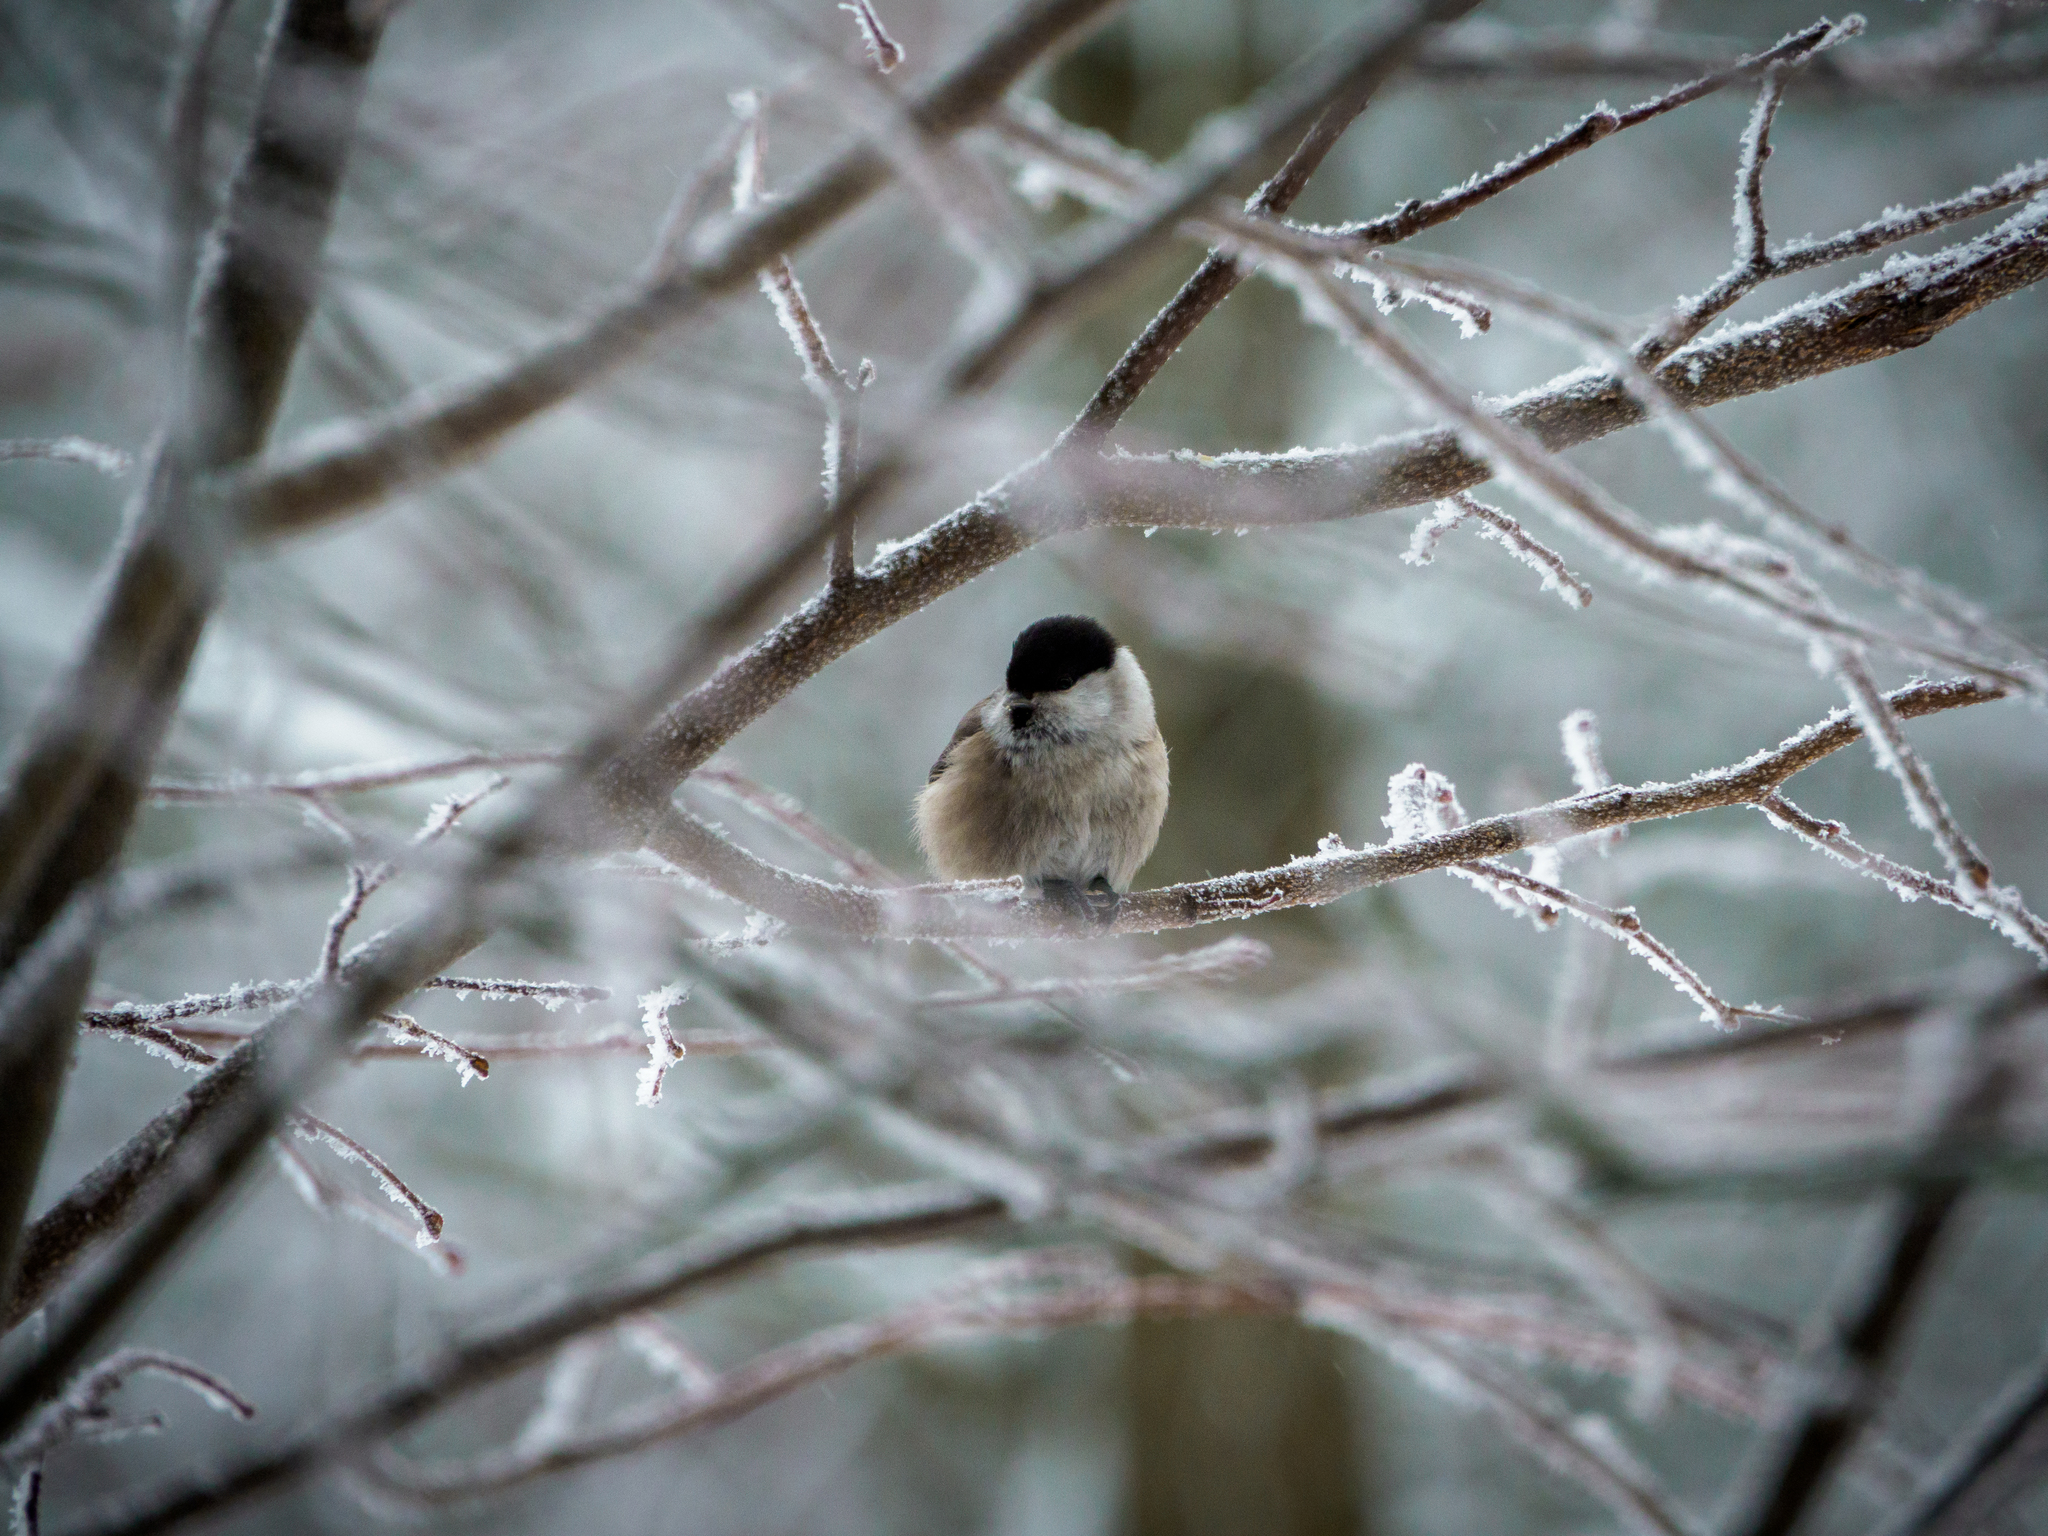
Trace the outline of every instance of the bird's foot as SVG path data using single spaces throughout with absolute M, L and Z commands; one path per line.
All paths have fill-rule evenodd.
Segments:
M 1107 926 L 1114 920 L 1122 899 L 1104 877 L 1097 876 L 1084 887 L 1072 881 L 1048 879 L 1042 882 L 1041 889 L 1045 898 L 1061 910 L 1063 914 L 1088 921 L 1098 926 Z

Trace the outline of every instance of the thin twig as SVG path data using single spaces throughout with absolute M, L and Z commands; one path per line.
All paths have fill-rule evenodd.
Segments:
M 478 1332 L 357 1407 L 301 1430 L 261 1457 L 199 1479 L 84 1528 L 95 1536 L 144 1536 L 305 1477 L 394 1434 L 460 1394 L 515 1373 L 577 1336 L 668 1304 L 711 1283 L 728 1280 L 786 1255 L 873 1247 L 962 1232 L 1001 1213 L 1000 1202 L 954 1184 L 923 1183 L 785 1203 L 729 1224 L 625 1280 L 564 1289 L 564 1299 L 530 1319 Z
M 565 758 L 563 753 L 539 751 L 527 753 L 469 753 L 411 764 L 370 765 L 326 770 L 273 778 L 228 777 L 210 780 L 160 780 L 149 785 L 148 798 L 161 803 L 196 803 L 227 802 L 275 796 L 312 797 L 369 792 L 477 771 L 501 772 L 512 767 L 560 764 Z
M 1177 293 L 1133 341 L 1069 429 L 1069 435 L 1084 441 L 1109 433 L 1178 348 L 1243 279 L 1245 273 L 1227 253 L 1212 251 Z M 1278 217 L 1291 207 L 1317 169 L 1384 80 L 1383 71 L 1364 76 L 1353 90 L 1329 103 L 1285 161 L 1245 203 L 1247 213 Z M 1448 11 L 1432 20 L 1453 20 Z
M 2036 1480 L 2048 1443 L 2048 1357 L 2014 1373 L 1996 1396 L 1933 1464 L 1910 1498 L 1877 1528 L 1877 1536 L 1966 1536 Z
M 121 450 L 77 436 L 65 436 L 52 439 L 0 439 L 0 461 L 35 459 L 84 465 L 116 478 L 127 475 L 134 465 L 131 456 Z
M 859 29 L 870 60 L 878 71 L 885 74 L 894 70 L 905 58 L 904 50 L 885 29 L 870 0 L 843 0 L 838 9 L 852 14 Z
M 1006 1332 L 1125 1322 L 1137 1316 L 1192 1317 L 1289 1311 L 1293 1294 L 1284 1286 L 1159 1276 L 1060 1286 L 1040 1296 L 918 1303 L 874 1321 L 839 1325 L 780 1347 L 720 1374 L 710 1387 L 691 1386 L 618 1412 L 607 1422 L 583 1434 L 483 1454 L 463 1462 L 411 1466 L 387 1455 L 373 1463 L 376 1475 L 408 1498 L 428 1503 L 467 1498 L 637 1450 L 739 1417 L 763 1403 L 857 1364 L 939 1344 Z
M 457 387 L 431 389 L 352 429 L 301 440 L 235 487 L 250 527 L 276 533 L 325 522 L 483 453 L 502 436 L 636 356 L 666 330 L 699 312 L 711 297 L 743 286 L 780 253 L 791 251 L 886 184 L 890 166 L 879 152 L 863 144 L 823 167 L 787 196 L 747 217 L 704 232 L 685 263 L 629 290 L 593 318 L 489 375 Z M 1008 15 L 977 49 L 942 75 L 918 97 L 911 108 L 928 132 L 950 136 L 986 113 L 1023 73 L 1106 10 L 1113 0 L 1028 0 Z

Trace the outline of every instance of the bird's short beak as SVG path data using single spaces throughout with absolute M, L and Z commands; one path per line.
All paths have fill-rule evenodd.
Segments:
M 1014 702 L 1009 709 L 1010 724 L 1014 731 L 1023 731 L 1030 725 L 1037 712 L 1037 707 L 1033 702 Z

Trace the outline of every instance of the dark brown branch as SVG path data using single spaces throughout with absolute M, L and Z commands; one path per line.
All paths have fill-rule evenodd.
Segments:
M 2037 1482 L 2048 1459 L 2048 1358 L 2020 1371 L 1933 1466 L 1927 1478 L 1891 1519 L 1878 1528 L 1878 1536 L 1972 1536 L 2013 1499 Z
M 1939 1243 L 1968 1187 L 1961 1175 L 1941 1175 L 1885 1196 L 1881 1229 L 1863 1250 L 1853 1253 L 1827 1320 L 1827 1352 L 1839 1355 L 1824 1372 L 1817 1360 L 1795 1368 L 1745 1472 L 1736 1482 L 1735 1516 L 1722 1527 L 1728 1536 L 1788 1536 L 1827 1487 L 1882 1403 L 1882 1390 L 1893 1372 L 1906 1329 Z M 1982 1114 L 1997 1091 L 1996 1069 L 1985 1066 L 1983 1044 L 1984 1013 L 1997 1011 L 1995 1004 L 1971 1017 L 1949 1019 L 1949 1027 L 1968 1032 L 1962 1060 L 1944 1089 L 1939 1113 L 1926 1138 L 1931 1153 L 1938 1154 L 1968 1117 Z
M 166 442 L 155 458 L 84 649 L 46 698 L 12 763 L 0 809 L 0 974 L 13 967 L 76 892 L 111 866 L 123 841 L 217 591 L 224 548 L 217 510 L 192 490 L 193 478 L 250 457 L 266 438 L 319 280 L 320 258 L 385 11 L 332 0 L 281 0 L 268 43 L 252 130 L 195 297 L 188 355 Z M 51 975 L 33 1004 L 0 1023 L 0 1099 L 11 1106 L 0 1130 L 0 1277 L 11 1276 L 19 1231 L 70 1054 L 73 1023 L 92 969 L 90 949 Z
M 531 1365 L 568 1340 L 638 1313 L 669 1305 L 700 1289 L 740 1277 L 774 1260 L 796 1255 L 918 1241 L 963 1232 L 1002 1214 L 1001 1201 L 955 1184 L 922 1184 L 771 1210 L 690 1245 L 666 1261 L 650 1264 L 624 1281 L 596 1286 L 530 1318 L 459 1341 L 425 1370 L 291 1439 L 270 1453 L 216 1477 L 187 1484 L 103 1514 L 83 1528 L 99 1536 L 137 1536 L 169 1529 L 289 1484 L 386 1437 L 435 1411 L 453 1398 Z

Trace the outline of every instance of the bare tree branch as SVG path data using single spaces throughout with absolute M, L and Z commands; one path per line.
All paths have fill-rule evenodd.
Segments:
M 434 1411 L 452 1397 L 525 1368 L 571 1338 L 671 1303 L 694 1291 L 740 1276 L 785 1256 L 911 1242 L 969 1230 L 1001 1212 L 1000 1202 L 956 1184 L 922 1183 L 784 1205 L 756 1213 L 661 1260 L 651 1261 L 624 1281 L 587 1288 L 562 1305 L 458 1343 L 422 1372 L 326 1423 L 315 1425 L 270 1453 L 224 1474 L 162 1493 L 123 1510 L 110 1510 L 83 1528 L 100 1536 L 161 1531 L 290 1483 L 355 1453 Z
M 1790 1368 L 1774 1397 L 1773 1412 L 1749 1465 L 1735 1481 L 1727 1536 L 1789 1536 L 1876 1413 L 1885 1376 L 1894 1368 L 1897 1352 L 1940 1241 L 1968 1187 L 1964 1177 L 1934 1178 L 1889 1195 L 1880 1203 L 1877 1234 L 1853 1248 L 1811 1355 L 1839 1354 L 1839 1360 L 1812 1359 Z M 1953 1138 L 1961 1121 L 1993 1087 L 1993 1070 L 1984 1060 L 1978 1019 L 1937 1017 L 1921 1027 L 1947 1030 L 1953 1035 L 1946 1081 L 1933 1086 L 1936 1109 L 1925 1137 L 1932 1146 Z
M 1483 20 L 1450 31 L 1419 54 L 1411 69 L 1432 82 L 1576 83 L 1609 80 L 1654 80 L 1719 68 L 1735 49 L 1722 39 L 1657 31 L 1610 39 L 1597 29 L 1533 30 Z M 2048 49 L 2035 42 L 1996 50 L 1969 22 L 1959 34 L 1942 22 L 1822 59 L 1810 73 L 1813 87 L 1842 96 L 1905 97 L 2024 90 L 2048 78 Z
M 2048 1441 L 2048 1360 L 2020 1369 L 1936 1462 L 1910 1499 L 1877 1528 L 1879 1536 L 1966 1536 L 1981 1529 L 2004 1506 L 2039 1480 Z
M 1227 255 L 1213 249 L 1165 308 L 1158 313 L 1126 351 L 1070 428 L 1070 434 L 1084 442 L 1111 432 L 1140 393 L 1199 324 L 1242 280 L 1245 272 Z M 1362 112 L 1386 76 L 1384 70 L 1366 74 L 1352 90 L 1328 104 L 1284 163 L 1245 204 L 1246 213 L 1276 217 L 1287 212 L 1352 121 Z M 1417 28 L 1404 36 L 1388 63 L 1398 67 L 1404 52 L 1419 43 L 1423 33 Z M 1441 25 L 1469 6 L 1428 13 L 1427 20 Z
M 796 248 L 880 188 L 890 175 L 887 159 L 863 144 L 840 156 L 758 214 L 707 229 L 686 262 L 649 275 L 594 318 L 491 376 L 467 384 L 429 390 L 371 422 L 350 428 L 331 442 L 318 437 L 287 449 L 233 491 L 246 527 L 264 533 L 316 526 L 487 451 L 497 439 L 631 358 L 714 296 L 747 284 L 760 268 Z M 992 35 L 918 97 L 911 109 L 927 133 L 943 136 L 958 132 L 990 109 L 1021 74 L 1104 14 L 1113 0 L 1026 0 Z
M 110 866 L 121 845 L 216 593 L 225 543 L 216 508 L 192 490 L 193 478 L 253 455 L 267 435 L 318 281 L 319 261 L 384 13 L 329 0 L 281 0 L 268 42 L 252 133 L 216 233 L 217 252 L 198 290 L 182 389 L 164 445 L 148 471 L 86 646 L 46 699 L 12 760 L 0 806 L 0 973 L 12 968 L 76 891 Z M 27 1203 L 70 1054 L 73 1018 L 90 973 L 90 950 L 74 960 L 35 1008 L 0 1025 L 0 1098 L 18 1107 L 0 1134 L 0 1276 L 11 1276 Z

